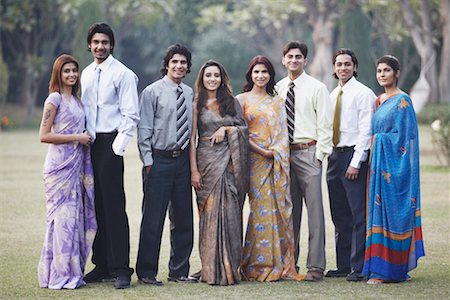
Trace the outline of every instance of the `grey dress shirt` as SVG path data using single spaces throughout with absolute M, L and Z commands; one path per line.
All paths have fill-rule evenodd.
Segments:
M 138 125 L 138 145 L 140 156 L 144 166 L 148 166 L 153 165 L 153 149 L 164 150 L 173 150 L 178 149 L 176 134 L 177 130 L 177 117 L 176 113 L 177 87 L 179 86 L 165 75 L 163 78 L 151 84 L 144 89 L 140 97 L 140 121 Z M 192 130 L 192 116 L 193 92 L 192 88 L 183 83 L 180 83 L 185 98 L 188 117 L 189 137 Z

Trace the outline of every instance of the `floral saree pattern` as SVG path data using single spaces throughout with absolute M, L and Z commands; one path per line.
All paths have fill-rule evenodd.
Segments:
M 244 107 L 244 114 L 249 126 L 249 133 L 250 139 L 262 148 L 272 150 L 274 154 L 274 159 L 268 159 L 255 152 L 250 152 L 250 178 L 249 195 L 250 211 L 243 251 L 243 259 L 241 263 L 241 271 L 243 279 L 261 281 L 274 281 L 282 279 L 301 279 L 295 271 L 294 252 L 294 243 L 292 217 L 292 204 L 289 191 L 289 147 L 284 100 L 278 96 L 272 97 L 267 95 L 251 104 L 246 103 Z

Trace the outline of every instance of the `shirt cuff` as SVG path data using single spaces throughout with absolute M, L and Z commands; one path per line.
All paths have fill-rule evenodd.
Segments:
M 115 154 L 121 156 L 123 156 L 125 152 L 126 148 L 130 141 L 131 141 L 132 137 L 122 133 L 118 133 L 112 144 L 112 148 Z
M 362 162 L 364 162 L 367 160 L 368 156 L 368 151 L 365 151 L 360 155 L 359 156 L 357 152 L 354 152 L 354 154 L 350 163 L 350 167 L 351 166 L 355 168 L 360 169 Z
M 324 153 L 320 151 L 316 151 L 315 156 L 316 154 L 316 158 L 322 162 L 323 162 L 323 160 L 325 156 L 325 155 Z

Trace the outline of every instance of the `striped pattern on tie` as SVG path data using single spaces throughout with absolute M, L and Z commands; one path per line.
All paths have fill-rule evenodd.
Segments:
M 295 95 L 294 90 L 295 84 L 292 82 L 290 82 L 285 104 L 287 116 L 287 122 L 288 130 L 289 142 L 292 143 L 293 141 L 294 131 L 295 125 Z
M 185 97 L 184 97 L 182 88 L 179 85 L 177 89 L 177 94 L 178 94 L 176 103 L 177 105 L 177 143 L 183 151 L 185 149 L 189 142 L 188 117 L 187 119 L 187 107 L 185 101 Z

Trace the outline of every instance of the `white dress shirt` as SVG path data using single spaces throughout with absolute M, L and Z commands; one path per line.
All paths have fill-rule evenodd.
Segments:
M 376 97 L 372 90 L 352 77 L 342 88 L 341 105 L 340 130 L 340 139 L 337 147 L 351 146 L 355 146 L 353 155 L 350 166 L 360 169 L 361 162 L 367 161 L 368 156 L 368 150 L 370 147 L 372 133 L 371 132 L 371 124 L 375 106 L 375 101 Z M 341 88 L 340 84 L 331 92 L 330 97 L 333 103 L 333 113 L 335 108 L 338 93 Z
M 113 149 L 116 155 L 123 155 L 127 146 L 134 134 L 135 129 L 139 120 L 139 109 L 137 88 L 138 78 L 132 71 L 111 55 L 107 59 L 98 65 L 94 62 L 85 68 L 81 75 L 81 80 L 82 100 L 88 122 L 90 118 L 96 118 L 95 127 L 95 132 L 89 132 L 93 137 L 97 133 L 108 133 L 117 131 L 118 133 L 113 143 Z M 97 68 L 100 68 L 100 80 L 98 84 L 98 101 L 95 87 L 97 78 Z M 91 106 L 97 104 L 97 115 L 93 117 Z
M 332 153 L 332 107 L 331 102 L 327 88 L 323 83 L 312 77 L 303 71 L 301 75 L 293 81 L 295 85 L 294 89 L 295 97 L 295 123 L 293 144 L 310 142 L 314 140 L 317 141 L 316 148 L 316 158 L 323 162 L 324 157 Z M 291 81 L 289 77 L 285 77 L 277 83 L 276 89 L 280 96 L 285 100 L 289 88 L 288 86 Z

